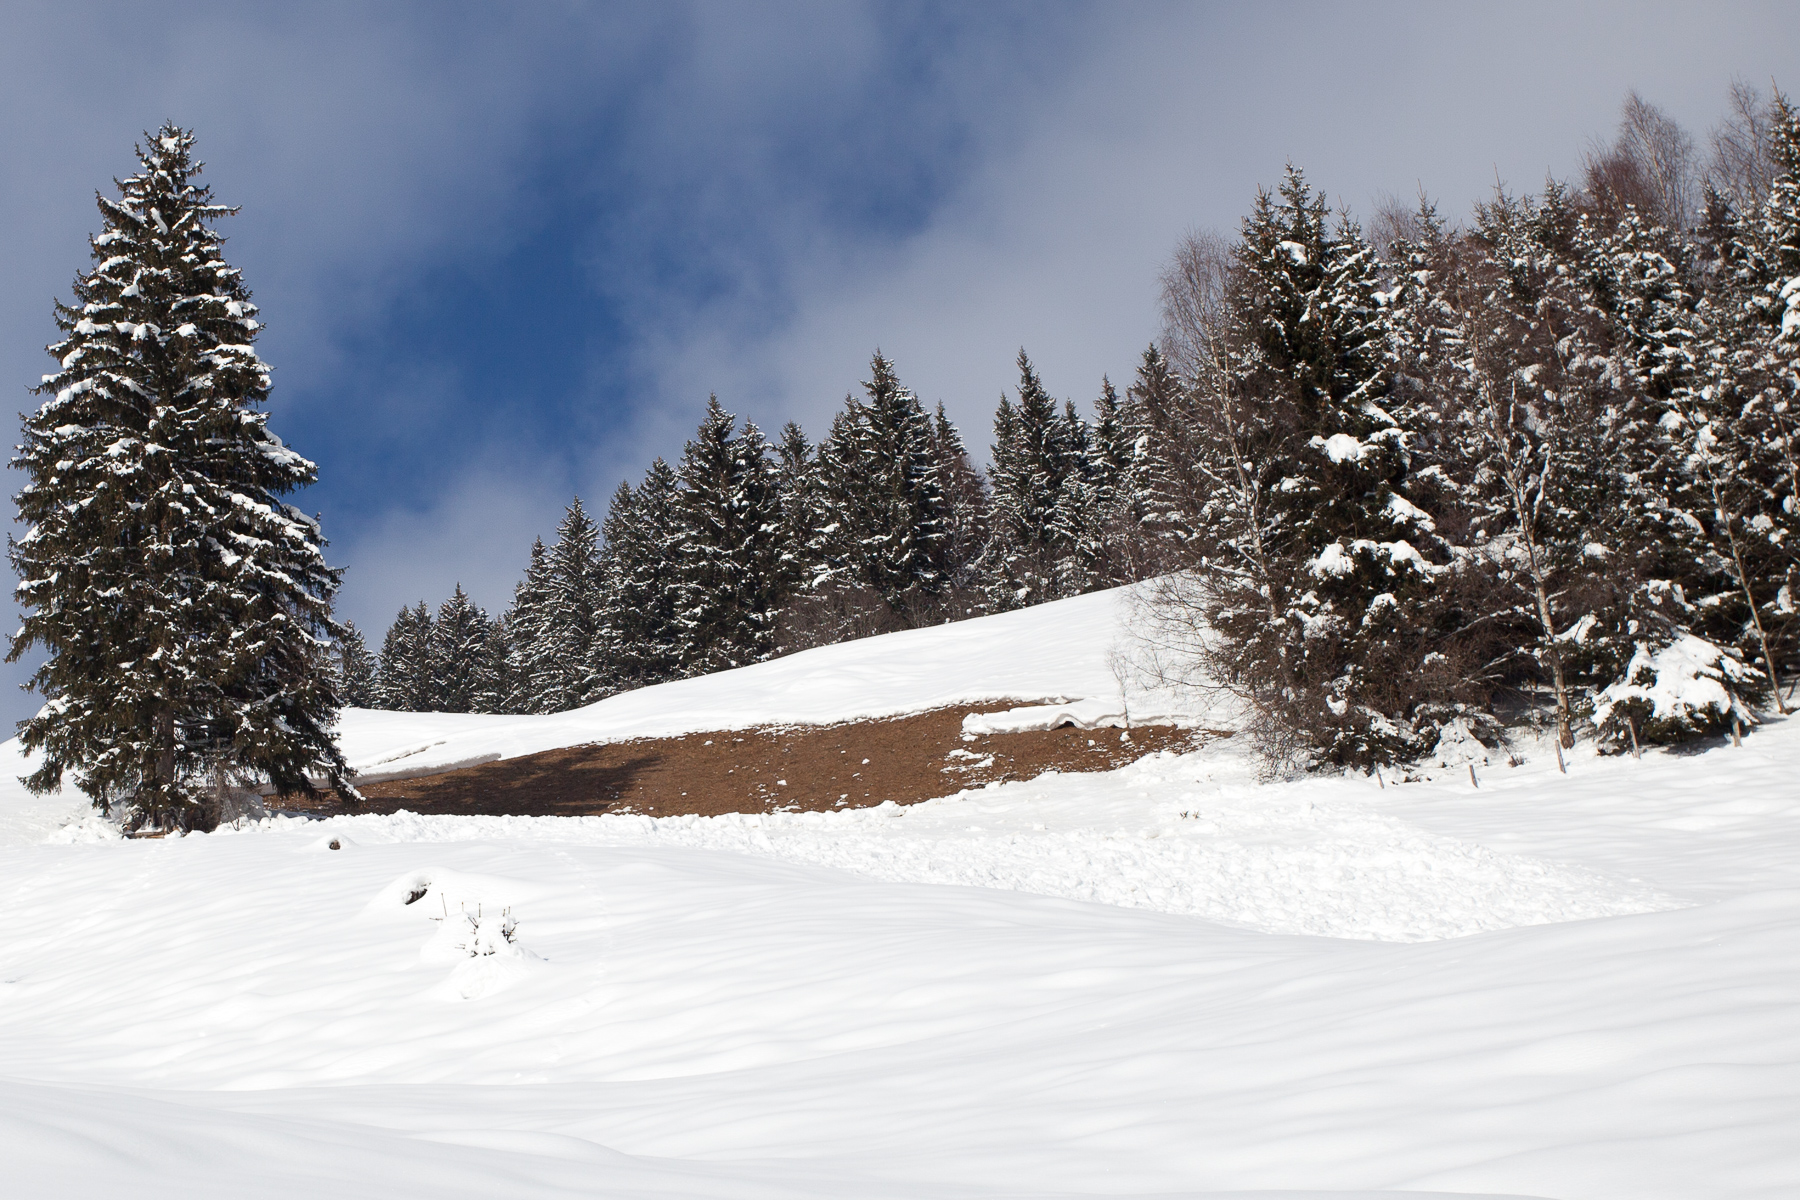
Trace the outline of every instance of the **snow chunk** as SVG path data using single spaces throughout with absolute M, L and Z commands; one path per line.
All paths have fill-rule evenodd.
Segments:
M 1385 509 L 1389 516 L 1399 523 L 1413 525 L 1428 532 L 1435 530 L 1435 523 L 1429 515 L 1397 493 L 1391 493 Z
M 963 718 L 962 729 L 965 734 L 980 735 L 1050 730 L 1067 726 L 1084 729 L 1125 727 L 1126 723 L 1122 705 L 1116 700 L 1085 699 L 1064 703 L 1018 707 L 995 713 L 970 713 Z
M 1746 727 L 1760 723 L 1757 715 L 1740 703 L 1729 684 L 1756 683 L 1755 673 L 1736 657 L 1704 638 L 1685 635 L 1655 652 L 1640 642 L 1621 679 L 1598 693 L 1592 721 L 1603 730 L 1613 730 L 1634 711 L 1645 728 L 1663 727 L 1702 731 L 1734 718 Z
M 1360 462 L 1369 451 L 1369 447 L 1350 434 L 1338 433 L 1326 438 L 1315 436 L 1310 443 L 1314 448 L 1322 448 L 1333 464 L 1347 461 Z
M 1355 569 L 1355 563 L 1341 543 L 1333 542 L 1325 547 L 1309 565 L 1311 573 L 1319 577 L 1339 577 L 1352 573 Z

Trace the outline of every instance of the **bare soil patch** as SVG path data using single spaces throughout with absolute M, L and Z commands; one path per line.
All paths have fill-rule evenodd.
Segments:
M 1225 733 L 1160 725 L 1134 727 L 1125 741 L 1119 729 L 1059 730 L 991 735 L 962 740 L 964 706 L 893 718 L 825 726 L 768 727 L 568 747 L 418 778 L 370 784 L 362 789 L 369 805 L 350 810 L 330 791 L 311 803 L 300 797 L 280 797 L 273 807 L 289 812 L 392 812 L 400 809 L 429 814 L 552 815 L 636 813 L 654 816 L 824 810 L 869 806 L 890 800 L 907 805 L 992 781 L 1033 778 L 1047 771 L 1084 772 L 1115 769 L 1157 750 L 1185 751 Z

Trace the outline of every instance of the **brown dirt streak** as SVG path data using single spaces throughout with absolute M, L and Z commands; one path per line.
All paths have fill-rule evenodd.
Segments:
M 824 726 L 761 727 L 567 747 L 417 778 L 374 783 L 362 789 L 370 804 L 348 811 L 333 792 L 310 804 L 297 797 L 280 797 L 274 807 L 291 812 L 392 812 L 400 809 L 429 814 L 576 815 L 639 813 L 655 816 L 824 810 L 870 806 L 890 800 L 907 805 L 997 780 L 1033 778 L 1047 771 L 1082 772 L 1112 770 L 1158 750 L 1185 751 L 1226 732 L 1155 725 L 1134 727 L 1125 743 L 1116 729 L 1073 729 L 993 735 L 963 741 L 960 721 L 970 709 L 960 706 L 905 716 Z

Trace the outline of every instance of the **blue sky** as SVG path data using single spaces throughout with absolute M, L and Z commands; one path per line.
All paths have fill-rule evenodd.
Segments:
M 1762 83 L 1800 63 L 1800 17 L 1790 5 L 1364 5 L 491 4 L 84 6 L 8 4 L 0 40 L 0 247 L 0 374 L 22 390 L 47 369 L 51 301 L 85 262 L 95 189 L 130 170 L 138 133 L 169 118 L 194 128 L 218 198 L 244 207 L 225 231 L 268 325 L 260 349 L 277 370 L 272 427 L 321 466 L 321 482 L 298 501 L 323 515 L 334 562 L 348 568 L 340 610 L 378 636 L 402 602 L 441 599 L 458 580 L 491 609 L 503 608 L 534 535 L 548 535 L 574 492 L 600 510 L 618 481 L 679 450 L 710 393 L 771 431 L 790 418 L 819 431 L 879 344 L 928 403 L 943 399 L 978 449 L 1023 344 L 1056 394 L 1091 400 L 1104 371 L 1123 378 L 1156 327 L 1156 274 L 1177 237 L 1195 226 L 1228 230 L 1288 160 L 1354 210 L 1423 188 L 1457 216 L 1501 179 L 1521 190 L 1572 171 L 1589 139 L 1611 132 L 1625 90 L 1634 86 L 1705 140 L 1734 74 Z M 37 705 L 7 687 L 0 706 L 8 723 Z

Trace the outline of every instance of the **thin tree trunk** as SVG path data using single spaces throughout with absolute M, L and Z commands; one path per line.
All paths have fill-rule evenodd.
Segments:
M 1774 664 L 1774 657 L 1760 615 L 1734 528 L 1735 522 L 1726 510 L 1721 497 L 1718 483 L 1709 470 L 1709 482 L 1715 503 L 1715 517 L 1723 527 L 1731 555 L 1737 581 L 1746 601 L 1761 651 L 1766 676 L 1769 681 L 1774 702 L 1782 715 L 1787 715 L 1790 711 L 1782 695 Z
M 1526 499 L 1526 486 L 1523 470 L 1513 453 L 1510 434 L 1511 420 L 1503 418 L 1491 387 L 1484 385 L 1493 424 L 1492 434 L 1504 466 L 1508 493 L 1520 536 L 1526 547 L 1534 594 L 1552 676 L 1556 700 L 1557 738 L 1559 747 L 1566 749 L 1573 747 L 1571 705 L 1547 585 L 1534 535 L 1532 518 Z
M 155 766 L 155 800 L 159 818 L 168 810 L 173 796 L 176 766 L 176 758 L 173 711 L 166 708 L 158 711 L 153 720 L 153 729 L 157 747 Z

